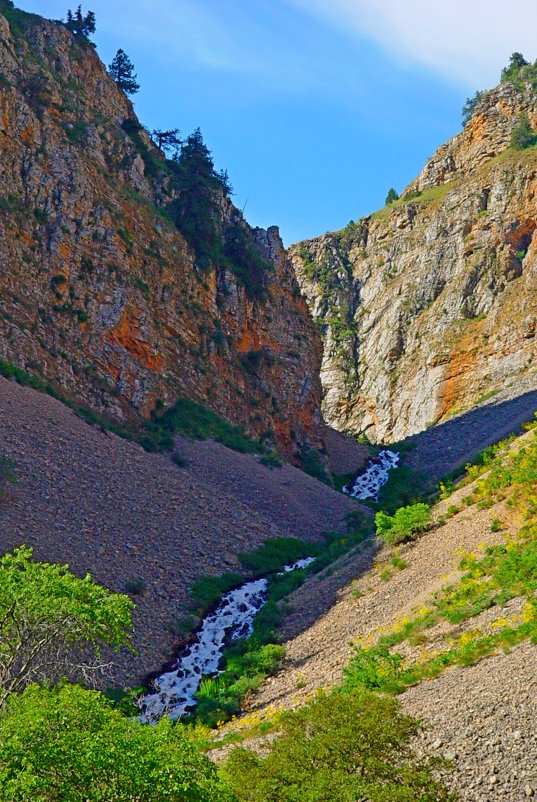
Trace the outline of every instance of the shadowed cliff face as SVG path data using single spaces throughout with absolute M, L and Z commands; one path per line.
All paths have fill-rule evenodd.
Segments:
M 438 150 L 401 200 L 343 230 L 292 246 L 291 257 L 302 288 L 324 339 L 324 356 L 321 374 L 324 391 L 324 412 L 328 423 L 338 429 L 365 433 L 374 441 L 394 441 L 426 428 L 524 378 L 526 384 L 536 370 L 537 283 L 537 243 L 534 233 L 537 223 L 537 148 L 515 151 L 508 146 L 521 112 L 527 112 L 532 125 L 537 129 L 537 99 L 531 87 L 518 90 L 505 83 L 491 92 L 464 131 Z
M 158 400 L 169 406 L 181 395 L 201 402 L 256 437 L 261 437 L 292 458 L 301 445 L 322 446 L 319 375 L 321 343 L 276 230 L 250 229 L 228 199 L 220 197 L 221 223 L 238 225 L 270 265 L 261 297 L 252 297 L 234 271 L 221 267 L 198 270 L 192 250 L 164 212 L 177 195 L 161 154 L 143 132 L 124 125 L 126 119 L 136 120 L 130 102 L 110 78 L 91 45 L 78 44 L 63 26 L 7 9 L 0 22 L 0 356 L 57 384 L 63 392 L 79 402 L 124 422 L 148 416 Z

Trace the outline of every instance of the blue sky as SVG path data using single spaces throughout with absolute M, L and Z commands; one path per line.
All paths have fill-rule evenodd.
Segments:
M 524 0 L 511 0 L 508 15 L 503 0 L 337 0 L 92 0 L 82 8 L 96 12 L 97 20 L 96 42 L 100 56 L 108 65 L 119 46 L 133 59 L 142 89 L 133 99 L 141 121 L 150 128 L 178 127 L 185 136 L 199 126 L 219 168 L 227 168 L 235 191 L 234 200 L 252 225 L 279 225 L 286 244 L 333 230 L 380 207 L 391 185 L 401 192 L 440 143 L 460 130 L 460 109 L 467 95 L 495 84 L 511 52 L 519 49 L 529 58 L 536 58 L 533 32 L 537 26 L 537 4 Z M 64 18 L 70 0 L 15 0 L 19 7 L 53 18 Z

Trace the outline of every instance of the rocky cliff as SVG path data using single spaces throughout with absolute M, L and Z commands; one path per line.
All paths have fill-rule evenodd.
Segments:
M 109 76 L 91 44 L 74 37 L 63 25 L 15 10 L 7 0 L 0 1 L 0 357 L 52 382 L 68 397 L 122 422 L 135 422 L 182 396 L 195 399 L 293 459 L 303 446 L 321 447 L 319 371 L 322 346 L 276 229 L 251 229 L 224 193 L 219 197 L 219 227 L 232 227 L 243 244 L 267 267 L 263 277 L 255 276 L 256 293 L 230 262 L 199 267 L 194 252 L 168 213 L 178 195 L 171 165 L 142 129 L 126 96 Z
M 534 234 L 537 223 L 537 148 L 517 150 L 510 147 L 511 135 L 524 112 L 537 129 L 537 93 L 529 83 L 505 82 L 484 95 L 463 131 L 437 150 L 417 179 L 406 188 L 402 199 L 338 232 L 294 245 L 291 255 L 300 283 L 324 339 L 324 356 L 321 375 L 324 388 L 324 412 L 328 422 L 338 429 L 366 434 L 373 441 L 395 441 L 443 420 L 525 377 L 535 374 L 537 310 L 537 241 Z

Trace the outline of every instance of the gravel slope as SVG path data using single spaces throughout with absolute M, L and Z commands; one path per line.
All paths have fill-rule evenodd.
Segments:
M 114 666 L 114 681 L 131 684 L 146 673 L 159 668 L 174 644 L 166 626 L 186 608 L 190 583 L 203 573 L 217 574 L 237 567 L 236 553 L 253 548 L 269 536 L 297 536 L 314 539 L 324 530 L 338 528 L 345 513 L 358 507 L 356 503 L 290 466 L 271 470 L 259 464 L 255 456 L 238 454 L 212 442 L 182 444 L 192 463 L 185 469 L 177 468 L 166 454 L 147 454 L 140 447 L 84 423 L 57 400 L 0 378 L 0 453 L 15 461 L 19 484 L 11 490 L 0 511 L 0 551 L 7 551 L 23 542 L 34 547 L 36 558 L 69 563 L 79 576 L 91 571 L 97 581 L 116 591 L 124 591 L 125 582 L 141 576 L 148 590 L 136 599 L 134 642 L 139 656 L 121 655 Z
M 390 553 L 373 547 L 345 562 L 334 574 L 312 578 L 291 597 L 292 609 L 286 620 L 287 654 L 283 671 L 266 682 L 249 707 L 255 717 L 273 717 L 276 711 L 298 705 L 320 687 L 329 687 L 340 680 L 356 639 L 376 640 L 381 633 L 424 604 L 437 589 L 457 579 L 461 552 L 479 549 L 495 542 L 502 542 L 506 533 L 491 533 L 491 521 L 498 517 L 508 525 L 508 533 L 516 533 L 517 523 L 510 508 L 500 503 L 488 509 L 466 508 L 436 530 L 399 551 L 409 565 L 384 582 L 380 575 Z M 416 744 L 417 749 L 439 754 L 455 762 L 453 770 L 445 774 L 445 781 L 467 802 L 517 802 L 537 796 L 537 645 L 526 642 L 508 654 L 496 654 L 471 667 L 454 667 L 437 678 L 411 688 L 399 697 L 405 711 L 423 720 L 426 729 Z M 429 632 L 430 643 L 426 648 L 439 648 L 444 637 L 470 629 L 494 627 L 494 619 L 513 613 L 519 602 L 514 599 L 501 609 L 493 608 L 460 626 L 442 622 Z M 439 516 L 470 491 L 465 487 L 437 508 Z M 337 602 L 327 610 L 323 597 L 337 587 Z M 422 648 L 404 643 L 397 650 L 405 653 Z M 228 747 L 213 751 L 217 759 L 226 754 Z
M 515 385 L 505 388 L 490 400 L 463 413 L 446 422 L 408 438 L 406 442 L 414 444 L 414 448 L 405 458 L 405 464 L 424 472 L 432 479 L 438 479 L 447 473 L 464 465 L 476 456 L 479 451 L 512 434 L 518 434 L 525 422 L 532 420 L 537 409 L 537 371 Z
M 309 626 L 311 618 L 316 616 L 312 609 L 321 610 L 324 605 L 323 597 L 337 581 L 337 577 L 329 572 L 327 576 L 313 577 L 290 597 L 292 611 L 285 621 L 284 635 L 291 638 L 286 645 L 287 653 L 283 671 L 268 680 L 255 699 L 255 708 L 267 705 L 294 705 L 318 687 L 336 683 L 352 653 L 352 640 L 371 635 L 410 614 L 413 608 L 422 605 L 437 589 L 458 576 L 459 552 L 477 549 L 478 544 L 500 542 L 504 534 L 490 532 L 490 521 L 499 515 L 494 507 L 487 510 L 470 510 L 459 513 L 439 529 L 425 536 L 414 544 L 400 549 L 400 554 L 408 563 L 408 567 L 395 573 L 389 581 L 381 580 L 379 566 L 370 567 L 374 554 L 374 547 L 347 559 L 342 570 L 345 577 L 355 576 L 355 581 L 336 592 L 337 602 Z M 389 552 L 381 551 L 376 555 L 377 562 L 382 562 Z M 359 599 L 353 595 L 357 589 L 363 594 Z
M 455 761 L 456 769 L 453 777 L 447 776 L 448 782 L 459 792 L 461 799 L 470 802 L 519 802 L 537 796 L 537 644 L 525 643 L 509 654 L 498 654 L 470 667 L 454 667 L 438 678 L 410 689 L 401 696 L 404 711 L 425 720 L 429 724 L 420 745 L 429 752 L 436 753 Z

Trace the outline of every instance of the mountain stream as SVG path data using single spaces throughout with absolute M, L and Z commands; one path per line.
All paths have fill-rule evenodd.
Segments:
M 377 457 L 373 457 L 369 458 L 366 464 L 366 469 L 360 474 L 350 483 L 343 488 L 343 492 L 357 499 L 363 500 L 370 499 L 374 501 L 378 501 L 379 493 L 382 487 L 388 480 L 390 470 L 396 467 L 399 463 L 400 455 L 396 452 L 385 449 L 380 452 Z
M 175 721 L 196 707 L 195 695 L 204 676 L 216 676 L 226 643 L 248 637 L 252 634 L 255 616 L 268 599 L 268 581 L 265 577 L 247 582 L 241 586 L 224 594 L 214 611 L 208 614 L 204 619 L 193 643 L 189 644 L 178 657 L 171 669 L 162 674 L 153 681 L 155 692 L 144 695 L 138 702 L 141 712 L 140 719 L 146 723 L 154 723 L 165 714 Z M 287 572 L 303 568 L 310 564 L 314 558 L 308 557 L 284 567 L 283 571 Z

